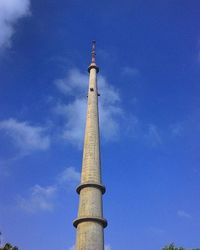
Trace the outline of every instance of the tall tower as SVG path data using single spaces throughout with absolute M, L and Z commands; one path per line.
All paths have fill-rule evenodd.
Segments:
M 102 203 L 102 196 L 105 192 L 105 187 L 102 185 L 101 176 L 100 143 L 99 132 L 99 125 L 98 102 L 97 74 L 100 70 L 96 64 L 95 55 L 95 41 L 93 41 L 92 46 L 92 59 L 91 63 L 88 68 L 89 76 L 88 101 L 84 144 L 83 153 L 81 183 L 77 188 L 77 192 L 80 196 L 78 218 L 74 220 L 73 225 L 77 228 L 76 243 L 76 250 L 104 250 L 104 234 L 103 230 L 107 225 L 107 221 L 103 218 Z

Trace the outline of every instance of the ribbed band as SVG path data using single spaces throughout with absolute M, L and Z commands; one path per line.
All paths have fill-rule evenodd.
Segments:
M 99 71 L 99 67 L 97 65 L 93 64 L 92 64 L 88 67 L 88 71 L 89 73 L 91 69 L 94 68 L 95 68 L 98 74 Z
M 80 217 L 76 219 L 73 221 L 73 224 L 76 229 L 78 225 L 78 224 L 84 222 L 92 222 L 90 221 L 95 222 L 102 224 L 104 228 L 107 226 L 107 220 L 103 218 L 97 217 Z
M 102 194 L 104 194 L 106 190 L 105 186 L 102 185 L 97 183 L 91 183 L 87 182 L 89 183 L 84 183 L 79 185 L 76 189 L 77 193 L 80 194 L 81 189 L 88 187 L 93 187 L 101 190 Z

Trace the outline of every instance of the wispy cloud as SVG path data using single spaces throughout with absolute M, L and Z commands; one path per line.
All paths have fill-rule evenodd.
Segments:
M 139 69 L 132 67 L 126 66 L 124 67 L 123 67 L 121 71 L 122 75 L 131 76 L 131 77 L 136 76 L 138 76 L 140 73 Z
M 106 244 L 105 246 L 105 250 L 112 250 L 111 245 L 110 244 Z
M 122 107 L 120 95 L 119 91 L 110 84 L 105 77 L 100 74 L 98 76 L 98 83 L 99 91 L 101 95 L 99 99 L 100 131 L 105 142 L 106 141 L 117 140 L 122 135 L 127 135 L 135 140 L 139 140 L 147 146 L 152 147 L 158 147 L 164 143 L 166 133 L 158 125 L 153 122 L 144 122 L 136 115 L 124 110 Z M 54 108 L 54 112 L 58 115 L 62 116 L 65 123 L 64 127 L 62 129 L 62 137 L 68 142 L 80 148 L 83 143 L 85 122 L 86 116 L 87 100 L 86 96 L 88 88 L 88 74 L 82 73 L 79 69 L 75 68 L 68 71 L 66 77 L 62 79 L 58 79 L 55 81 L 55 85 L 61 93 L 69 97 L 70 102 L 66 103 L 58 102 L 57 106 Z M 122 74 L 135 77 L 140 75 L 139 69 L 126 66 L 122 70 Z M 175 125 L 170 128 L 170 133 L 176 134 L 181 133 L 181 126 Z
M 70 69 L 67 73 L 67 76 L 64 78 L 55 80 L 55 84 L 57 87 L 63 94 L 75 96 L 77 97 L 77 95 L 86 96 L 88 83 L 88 75 L 86 74 L 81 73 L 77 68 L 72 68 L 74 69 Z
M 52 211 L 54 207 L 54 203 L 53 200 L 55 197 L 55 196 L 57 189 L 55 186 L 51 186 L 43 187 L 39 185 L 36 185 L 30 189 L 30 193 L 28 198 L 25 198 L 27 199 L 21 197 L 18 199 L 18 203 L 21 208 L 29 212 L 35 212 L 39 210 L 42 211 Z
M 182 218 L 191 219 L 192 217 L 190 214 L 183 210 L 178 210 L 177 213 L 178 216 Z
M 75 250 L 75 245 L 74 245 L 70 247 L 69 250 Z
M 78 69 L 72 69 L 67 73 L 67 77 L 63 79 L 59 79 L 55 81 L 55 84 L 60 91 L 64 94 L 68 96 L 72 96 L 73 100 L 67 104 L 58 104 L 55 110 L 56 113 L 63 116 L 66 120 L 66 124 L 63 133 L 63 137 L 69 142 L 79 146 L 82 145 L 84 131 L 86 112 L 86 97 L 88 86 L 88 75 L 80 72 Z M 120 104 L 120 99 L 119 92 L 111 85 L 110 85 L 105 77 L 99 74 L 98 79 L 99 92 L 102 94 L 99 100 L 100 120 L 100 125 L 103 137 L 107 140 L 112 140 L 117 138 L 119 134 L 120 128 L 119 118 L 123 115 L 123 110 Z
M 170 126 L 170 128 L 172 136 L 181 136 L 183 133 L 184 128 L 183 127 L 183 123 L 179 123 L 181 122 L 173 124 Z
M 89 79 L 88 74 L 82 73 L 79 69 L 76 68 L 69 70 L 66 77 L 62 79 L 56 79 L 55 84 L 62 93 L 65 94 L 70 95 L 76 98 L 79 97 L 86 97 L 88 88 L 88 83 Z M 114 88 L 111 84 L 109 84 L 107 80 L 103 75 L 99 74 L 98 77 L 98 84 L 99 90 L 101 94 L 100 103 L 103 102 L 103 104 L 115 104 L 120 101 L 120 98 L 118 90 Z
M 19 196 L 17 200 L 18 204 L 19 207 L 27 212 L 35 213 L 41 211 L 52 211 L 55 207 L 56 201 L 55 203 L 58 194 L 60 190 L 64 187 L 68 187 L 76 185 L 79 182 L 80 178 L 80 173 L 73 167 L 67 167 L 57 176 L 54 183 L 50 185 L 46 186 L 42 186 L 38 184 L 34 185 L 29 191 L 27 196 L 25 197 Z
M 81 147 L 84 133 L 85 120 L 86 114 L 86 99 L 80 98 L 81 99 L 76 99 L 70 103 L 68 104 L 58 104 L 56 108 L 53 110 L 57 113 L 56 114 L 60 115 L 64 118 L 65 122 L 65 124 L 62 130 L 62 137 L 68 142 L 79 147 Z
M 30 125 L 29 123 L 25 121 L 21 122 L 11 118 L 11 119 L 0 121 L 0 130 L 4 131 L 6 136 L 8 136 L 19 150 L 22 155 L 30 153 L 31 151 L 38 150 L 45 150 L 49 148 L 50 144 L 50 138 L 45 133 L 46 129 L 42 128 L 44 127 Z
M 162 140 L 159 129 L 158 128 L 155 124 L 150 124 L 149 123 L 148 128 L 144 136 L 144 138 L 147 144 L 154 147 L 159 145 L 162 144 Z
M 6 47 L 10 46 L 11 42 L 11 38 L 15 30 L 15 25 L 18 20 L 23 17 L 28 15 L 30 12 L 30 0 L 1 0 L 0 3 L 0 49 Z
M 70 185 L 74 183 L 76 183 L 80 181 L 80 173 L 77 171 L 76 171 L 74 167 L 67 167 L 69 168 L 65 168 L 63 172 L 58 175 L 57 182 L 62 185 L 66 183 Z

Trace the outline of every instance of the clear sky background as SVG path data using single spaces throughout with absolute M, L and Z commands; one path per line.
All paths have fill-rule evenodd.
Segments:
M 104 198 L 104 215 L 108 222 L 108 226 L 105 230 L 105 238 L 106 250 L 160 250 L 163 246 L 172 242 L 189 248 L 200 247 L 200 76 L 200 0 L 153 0 L 96 1 L 64 0 L 0 0 L 0 166 L 0 229 L 3 234 L 3 243 L 8 241 L 19 246 L 19 250 L 72 250 L 75 240 L 75 230 L 72 225 L 72 220 L 77 217 L 78 197 L 74 190 L 79 181 L 81 168 L 83 136 L 86 108 L 86 98 L 88 79 L 87 68 L 90 62 L 91 42 L 95 38 L 97 42 L 97 62 L 99 66 L 100 115 L 103 181 L 107 188 Z

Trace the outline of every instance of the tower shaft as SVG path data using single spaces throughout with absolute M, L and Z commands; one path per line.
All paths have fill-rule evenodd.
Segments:
M 104 237 L 103 228 L 107 225 L 107 221 L 103 218 L 102 203 L 102 195 L 105 191 L 105 187 L 102 185 L 101 176 L 100 144 L 99 131 L 98 97 L 97 78 L 97 74 L 99 70 L 96 64 L 95 59 L 95 42 L 93 42 L 92 55 L 92 62 L 88 69 L 89 73 L 89 77 L 88 100 L 86 122 L 84 144 L 82 165 L 81 184 L 77 187 L 77 191 L 80 196 L 79 206 L 78 217 L 73 224 L 77 228 L 76 243 L 76 250 L 104 250 Z

